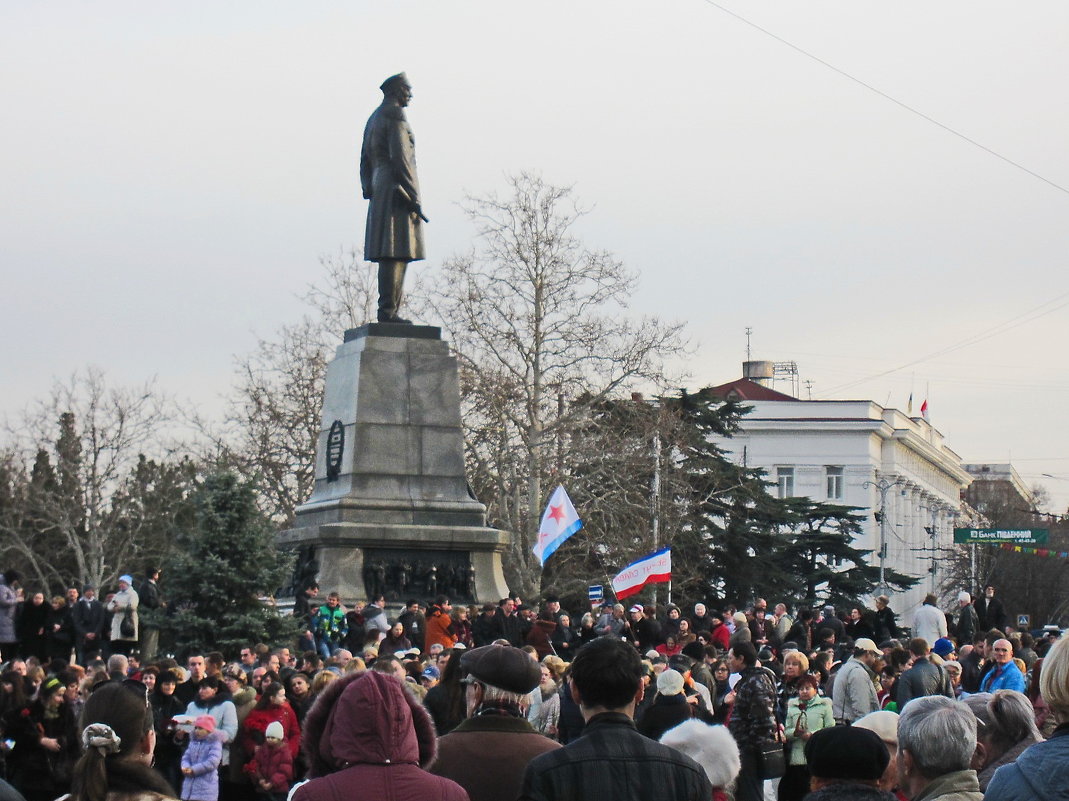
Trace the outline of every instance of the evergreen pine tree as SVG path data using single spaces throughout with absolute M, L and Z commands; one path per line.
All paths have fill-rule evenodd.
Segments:
M 291 617 L 280 614 L 263 600 L 281 586 L 292 568 L 292 558 L 275 549 L 275 528 L 257 506 L 253 488 L 226 472 L 209 475 L 193 495 L 194 521 L 191 530 L 181 538 L 174 556 L 165 569 L 168 578 L 166 592 L 171 607 L 162 627 L 172 634 L 176 653 L 183 654 L 195 649 L 218 650 L 235 656 L 241 646 L 257 642 L 279 643 L 296 637 L 296 627 Z

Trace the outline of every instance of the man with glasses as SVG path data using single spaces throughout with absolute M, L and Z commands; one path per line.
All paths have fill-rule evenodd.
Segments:
M 256 656 L 251 647 L 243 647 L 240 652 L 240 666 L 242 670 L 247 676 L 251 674 L 257 665 L 257 661 Z
M 518 795 L 526 766 L 534 757 L 560 748 L 559 744 L 538 733 L 526 720 L 526 709 L 530 692 L 538 686 L 542 675 L 538 665 L 522 650 L 507 646 L 484 646 L 465 653 L 460 662 L 460 670 L 464 673 L 466 720 L 438 741 L 438 755 L 429 768 L 430 772 L 452 779 L 464 788 L 472 801 L 512 801 Z

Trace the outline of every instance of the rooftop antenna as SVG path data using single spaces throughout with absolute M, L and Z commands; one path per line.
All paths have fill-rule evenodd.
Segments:
M 804 381 L 806 387 L 808 395 L 808 400 L 812 400 L 812 391 L 813 381 L 808 379 Z
M 751 361 L 751 336 L 753 331 L 752 327 L 745 327 L 746 345 L 746 361 Z

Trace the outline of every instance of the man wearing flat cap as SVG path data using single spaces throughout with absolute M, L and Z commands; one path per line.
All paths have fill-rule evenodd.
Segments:
M 858 727 L 837 726 L 815 731 L 805 746 L 804 752 L 811 776 L 811 793 L 805 796 L 806 801 L 894 801 L 895 795 L 879 788 L 880 781 L 889 763 L 889 751 L 876 732 Z
M 382 103 L 372 114 L 366 124 L 361 151 L 360 174 L 363 197 L 370 200 L 366 224 L 364 254 L 366 260 L 378 263 L 378 284 L 379 288 L 378 321 L 388 323 L 409 323 L 398 315 L 407 263 L 425 258 L 422 225 L 427 219 L 423 214 L 417 177 L 413 134 L 404 112 L 412 97 L 412 88 L 404 72 L 387 78 L 380 88 L 384 96 Z
M 491 645 L 469 650 L 461 659 L 467 719 L 438 741 L 438 754 L 428 771 L 456 781 L 467 791 L 471 801 L 514 801 L 518 794 L 526 765 L 535 757 L 548 751 L 559 749 L 560 745 L 539 733 L 528 723 L 525 714 L 529 693 L 539 686 L 541 675 L 540 667 L 521 649 L 509 646 Z

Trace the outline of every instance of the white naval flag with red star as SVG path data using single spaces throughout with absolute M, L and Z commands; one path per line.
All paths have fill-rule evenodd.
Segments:
M 537 541 L 532 552 L 538 557 L 542 566 L 564 541 L 582 528 L 582 523 L 564 487 L 560 485 L 552 495 L 541 519 Z

